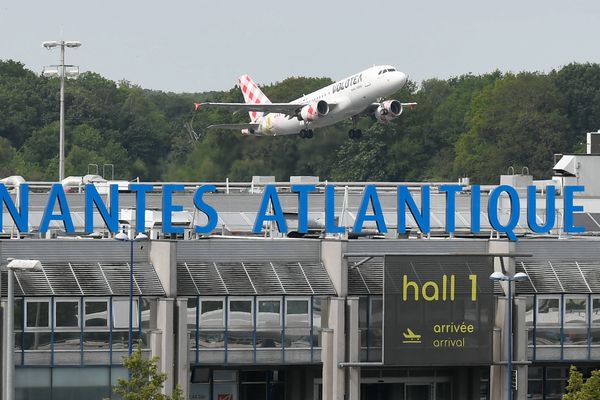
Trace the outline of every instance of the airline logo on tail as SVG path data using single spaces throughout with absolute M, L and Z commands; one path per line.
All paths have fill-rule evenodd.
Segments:
M 240 88 L 243 94 L 244 98 L 246 104 L 271 104 L 271 102 L 258 87 L 253 81 L 249 75 L 242 75 L 239 79 Z M 251 111 L 249 114 L 252 122 L 256 122 L 259 118 L 263 116 L 262 112 Z

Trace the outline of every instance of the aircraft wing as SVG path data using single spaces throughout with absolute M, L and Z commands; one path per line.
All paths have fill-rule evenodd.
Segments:
M 402 107 L 406 107 L 408 110 L 412 111 L 416 108 L 417 104 L 416 102 L 410 102 L 408 103 L 401 103 Z
M 303 104 L 289 103 L 271 103 L 267 104 L 235 103 L 224 103 L 206 102 L 204 103 L 195 103 L 195 110 L 202 108 L 215 108 L 234 111 L 239 111 L 275 113 L 280 113 L 290 115 L 296 115 L 299 110 L 303 107 Z
M 259 125 L 258 123 L 239 123 L 237 124 L 221 124 L 211 125 L 206 128 L 207 129 L 225 129 L 232 130 L 253 129 L 258 129 Z

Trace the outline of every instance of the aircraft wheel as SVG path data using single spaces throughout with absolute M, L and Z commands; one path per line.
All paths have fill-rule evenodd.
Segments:
M 300 130 L 299 134 L 300 138 L 304 139 L 305 137 L 306 139 L 306 130 L 302 129 L 303 130 Z
M 309 139 L 313 137 L 314 133 L 315 132 L 311 129 L 310 129 L 306 131 L 306 135 L 304 136 Z
M 359 139 L 362 135 L 362 131 L 359 129 L 352 129 L 348 131 L 349 138 L 354 139 Z

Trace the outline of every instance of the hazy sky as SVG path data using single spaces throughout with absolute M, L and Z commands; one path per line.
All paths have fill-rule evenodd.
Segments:
M 45 40 L 79 40 L 84 44 L 81 48 L 67 51 L 66 62 L 79 65 L 82 71 L 91 70 L 113 80 L 126 79 L 145 88 L 179 92 L 192 92 L 230 89 L 236 82 L 237 76 L 247 72 L 260 84 L 278 81 L 290 76 L 325 76 L 339 79 L 375 64 L 392 64 L 418 82 L 431 77 L 445 78 L 470 72 L 481 73 L 499 69 L 503 71 L 547 71 L 574 62 L 600 62 L 600 1 L 519 0 L 490 1 L 484 0 L 339 1 L 313 0 L 200 1 L 111 0 L 95 1 L 17 1 L 3 0 L 0 4 L 0 59 L 13 59 L 22 62 L 30 69 L 39 73 L 43 66 L 59 63 L 59 51 L 46 51 L 40 44 Z

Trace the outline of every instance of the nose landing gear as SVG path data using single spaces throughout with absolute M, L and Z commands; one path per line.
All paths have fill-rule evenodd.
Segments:
M 313 137 L 314 133 L 312 129 L 302 129 L 299 133 L 300 138 L 305 139 L 303 138 L 309 139 Z

